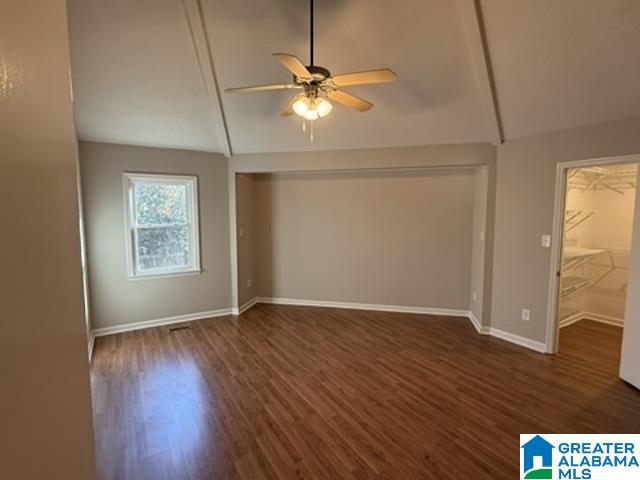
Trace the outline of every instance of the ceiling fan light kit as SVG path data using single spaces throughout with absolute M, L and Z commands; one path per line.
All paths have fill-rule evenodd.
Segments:
M 255 86 L 224 89 L 228 93 L 241 93 L 288 90 L 295 89 L 303 91 L 292 98 L 283 112 L 283 116 L 297 115 L 302 117 L 302 130 L 306 132 L 306 122 L 310 122 L 310 140 L 314 141 L 314 131 L 313 124 L 317 119 L 325 117 L 331 113 L 333 109 L 332 101 L 364 113 L 373 107 L 372 103 L 344 91 L 342 87 L 361 85 L 366 85 L 392 82 L 396 80 L 395 72 L 387 68 L 360 72 L 356 72 L 332 76 L 328 69 L 314 64 L 314 1 L 310 0 L 310 65 L 304 65 L 296 55 L 285 53 L 276 53 L 272 54 L 293 74 L 293 83 L 285 84 L 259 85 Z
M 293 103 L 292 107 L 295 113 L 307 120 L 312 121 L 327 116 L 332 111 L 333 107 L 330 102 L 321 97 L 309 97 L 302 95 Z

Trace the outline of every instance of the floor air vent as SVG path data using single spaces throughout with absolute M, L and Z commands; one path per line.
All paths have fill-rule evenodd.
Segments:
M 171 332 L 188 329 L 190 329 L 190 326 L 188 325 L 184 325 L 180 326 L 170 327 L 169 330 Z

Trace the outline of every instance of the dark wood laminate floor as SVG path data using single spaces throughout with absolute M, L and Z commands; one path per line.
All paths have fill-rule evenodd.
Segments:
M 585 320 L 562 330 L 560 355 L 553 357 L 538 354 L 494 338 L 478 335 L 466 319 L 317 308 L 258 305 L 241 316 L 193 322 L 188 329 L 171 332 L 165 327 L 101 338 L 96 343 L 92 373 L 98 465 L 101 480 L 269 478 L 296 479 L 517 479 L 519 451 L 518 434 L 542 432 L 640 432 L 640 392 L 616 378 L 621 330 Z

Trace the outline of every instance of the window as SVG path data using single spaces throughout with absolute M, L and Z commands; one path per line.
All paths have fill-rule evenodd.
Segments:
M 199 248 L 197 190 L 197 178 L 192 176 L 157 175 L 124 173 L 125 204 L 127 221 L 126 239 L 127 243 L 129 277 L 141 277 L 199 272 Z

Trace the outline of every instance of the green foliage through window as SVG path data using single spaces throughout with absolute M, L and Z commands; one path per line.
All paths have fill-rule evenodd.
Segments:
M 184 224 L 188 222 L 187 189 L 187 185 L 181 185 L 150 183 L 140 183 L 136 182 L 135 189 L 136 221 L 138 225 L 177 224 Z
M 132 199 L 130 224 L 133 254 L 133 273 L 144 273 L 182 271 L 198 268 L 195 249 L 197 244 L 196 233 L 197 229 L 193 222 L 197 220 L 197 212 L 190 211 L 195 204 L 194 198 L 196 185 L 193 178 L 167 176 L 166 184 L 161 176 L 127 174 L 130 194 L 128 198 Z

